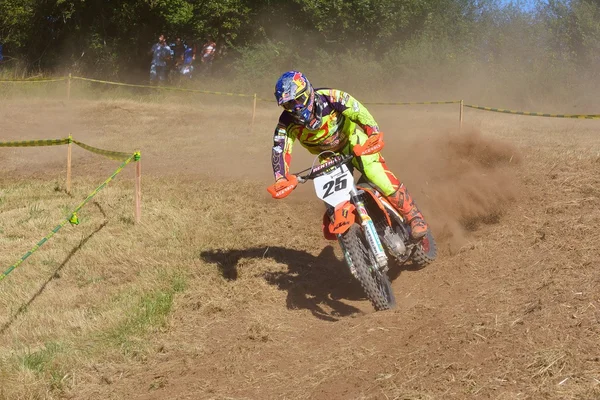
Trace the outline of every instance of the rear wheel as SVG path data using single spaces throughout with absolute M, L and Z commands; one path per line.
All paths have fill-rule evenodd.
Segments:
M 436 259 L 437 255 L 437 248 L 436 243 L 430 230 L 428 229 L 426 234 L 415 248 L 412 255 L 412 260 L 420 267 L 424 267 L 428 265 Z
M 390 309 L 394 308 L 396 304 L 390 281 L 387 273 L 378 269 L 377 264 L 366 241 L 364 234 L 361 228 L 358 224 L 353 224 L 350 229 L 340 236 L 339 240 L 345 253 L 346 259 L 352 273 L 359 281 L 362 287 L 373 306 L 377 311 Z

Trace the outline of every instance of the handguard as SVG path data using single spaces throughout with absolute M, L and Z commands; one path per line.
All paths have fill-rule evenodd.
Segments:
M 358 144 L 353 147 L 353 153 L 357 156 L 361 156 L 374 154 L 380 152 L 385 145 L 383 139 L 383 133 L 379 132 L 374 134 L 368 138 L 364 144 Z
M 278 199 L 282 199 L 286 197 L 295 189 L 298 184 L 298 178 L 294 175 L 288 175 L 287 179 L 283 179 L 268 187 L 267 190 L 272 196 L 273 198 Z

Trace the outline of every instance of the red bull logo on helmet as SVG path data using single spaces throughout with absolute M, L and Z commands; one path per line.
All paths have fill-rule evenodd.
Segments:
M 297 87 L 296 89 L 296 93 L 301 93 L 306 87 L 306 79 L 304 78 L 302 73 L 298 72 L 296 72 L 293 78 L 293 82 L 295 83 Z

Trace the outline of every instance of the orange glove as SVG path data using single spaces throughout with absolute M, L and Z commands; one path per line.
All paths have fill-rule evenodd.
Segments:
M 267 190 L 272 196 L 273 198 L 278 199 L 282 199 L 286 197 L 295 189 L 298 184 L 297 176 L 293 175 L 287 175 L 287 179 L 282 179 L 278 181 L 274 184 L 268 187 Z
M 362 145 L 358 144 L 353 147 L 353 153 L 357 156 L 369 155 L 374 154 L 380 152 L 384 146 L 383 135 L 382 131 L 378 133 L 375 133 L 368 138 L 366 142 Z

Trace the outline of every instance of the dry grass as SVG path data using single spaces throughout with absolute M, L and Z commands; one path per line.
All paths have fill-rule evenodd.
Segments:
M 0 141 L 72 136 L 95 146 L 123 151 L 142 150 L 143 223 L 133 226 L 133 169 L 127 169 L 80 212 L 81 225 L 67 226 L 0 284 L 0 323 L 3 327 L 0 349 L 0 398 L 103 398 L 304 398 L 409 399 L 520 398 L 585 399 L 599 397 L 600 355 L 597 351 L 600 302 L 595 270 L 599 254 L 598 146 L 592 121 L 563 121 L 467 112 L 466 119 L 477 134 L 459 136 L 443 126 L 455 126 L 455 113 L 377 108 L 372 110 L 388 134 L 386 155 L 430 218 L 444 250 L 438 262 L 423 271 L 392 270 L 399 307 L 393 312 L 374 313 L 338 258 L 339 253 L 320 237 L 321 208 L 308 187 L 301 187 L 285 202 L 270 201 L 264 188 L 271 180 L 268 152 L 276 109 L 260 107 L 255 133 L 249 132 L 250 108 L 243 104 L 227 110 L 191 100 L 186 104 L 131 99 L 61 102 L 13 100 L 0 105 L 0 117 L 6 122 Z M 55 226 L 82 198 L 115 169 L 115 163 L 75 149 L 73 196 L 64 194 L 66 148 L 1 149 L 0 208 L 0 265 L 11 265 Z M 299 148 L 294 157 L 294 171 L 310 160 Z
M 2 304 L 2 331 L 8 346 L 2 356 L 4 372 L 14 370 L 23 372 L 5 381 L 3 387 L 7 398 L 27 387 L 26 393 L 39 394 L 64 390 L 76 381 L 74 365 L 81 366 L 88 357 L 120 357 L 131 352 L 130 348 L 140 341 L 140 353 L 146 346 L 140 339 L 147 331 L 163 328 L 175 294 L 182 290 L 187 278 L 178 266 L 169 262 L 170 254 L 147 254 L 146 249 L 153 246 L 157 231 L 155 226 L 133 226 L 131 215 L 132 184 L 117 182 L 97 196 L 96 203 L 88 205 L 80 214 L 80 225 L 73 227 L 67 226 L 3 281 L 0 293 Z M 2 220 L 2 265 L 8 266 L 17 260 L 74 208 L 74 200 L 59 190 L 56 183 L 33 181 L 15 190 L 5 190 L 3 205 L 12 216 Z M 172 220 L 172 226 L 164 225 L 169 235 L 177 235 L 183 228 L 180 211 L 161 206 L 148 194 L 146 217 Z M 95 186 L 80 180 L 75 183 L 74 198 L 83 198 L 86 186 L 88 191 Z M 22 375 L 30 377 L 21 382 Z M 170 245 L 167 239 L 163 245 Z

